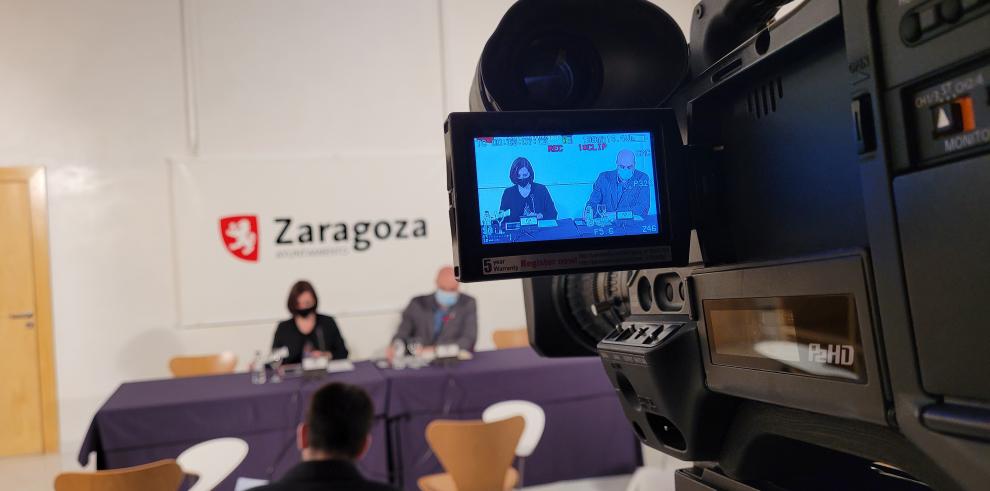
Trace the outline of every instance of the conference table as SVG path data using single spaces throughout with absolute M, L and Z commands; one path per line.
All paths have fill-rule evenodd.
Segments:
M 131 382 L 122 384 L 97 412 L 92 421 L 78 456 L 80 465 L 87 465 L 91 452 L 96 452 L 96 469 L 111 469 L 132 466 L 178 456 L 182 451 L 200 442 L 220 437 L 238 437 L 248 443 L 249 451 L 245 459 L 217 489 L 233 490 L 238 476 L 265 479 L 277 478 L 299 461 L 299 453 L 295 446 L 295 428 L 304 416 L 309 397 L 320 387 L 332 380 L 361 386 L 368 392 L 374 403 L 376 416 L 371 436 L 375 442 L 387 442 L 385 411 L 387 407 L 387 381 L 371 362 L 357 362 L 354 370 L 318 379 L 301 377 L 287 378 L 282 383 L 253 385 L 250 373 Z M 373 445 L 360 464 L 361 471 L 371 479 L 388 480 L 390 476 L 386 444 Z
M 355 371 L 327 374 L 319 378 L 294 377 L 277 384 L 253 385 L 249 373 L 123 383 L 95 414 L 78 458 L 84 466 L 95 451 L 98 469 L 120 468 L 175 457 L 194 444 L 214 438 L 239 437 L 249 444 L 248 456 L 217 489 L 232 490 L 238 477 L 276 479 L 300 459 L 293 440 L 296 426 L 303 417 L 308 398 L 321 386 L 333 380 L 358 385 L 370 393 L 376 408 L 372 448 L 358 466 L 368 478 L 390 482 L 405 490 L 416 490 L 419 476 L 443 471 L 424 438 L 426 424 L 436 419 L 478 419 L 486 406 L 503 400 L 522 399 L 539 404 L 547 414 L 545 432 L 537 448 L 524 464 L 525 485 L 632 472 L 641 462 L 639 443 L 625 417 L 598 358 L 544 359 L 528 348 L 478 352 L 472 360 L 435 365 L 419 369 L 382 369 L 369 362 L 355 362 Z
M 614 220 L 604 224 L 592 226 L 586 225 L 584 219 L 574 219 L 566 218 L 554 220 L 541 220 L 535 225 L 520 226 L 518 222 L 507 222 L 505 231 L 484 236 L 484 244 L 524 242 L 570 239 L 593 238 L 609 236 L 615 236 L 636 235 L 657 232 L 657 215 L 649 215 L 641 219 L 622 219 Z
M 420 370 L 386 371 L 390 382 L 389 405 L 387 409 L 393 458 L 399 463 L 392 481 L 405 490 L 417 490 L 416 481 L 420 476 L 443 471 L 424 438 L 426 424 L 436 419 L 479 419 L 485 408 L 498 401 L 517 399 L 531 401 L 542 407 L 546 414 L 546 425 L 542 439 L 532 455 L 526 459 L 523 478 L 526 485 L 632 472 L 641 462 L 639 443 L 623 413 L 621 406 L 598 358 L 573 358 L 551 359 L 541 358 L 530 348 L 477 352 L 473 360 L 452 366 L 435 366 Z

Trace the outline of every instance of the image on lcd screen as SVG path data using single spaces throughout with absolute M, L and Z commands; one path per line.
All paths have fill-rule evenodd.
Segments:
M 474 138 L 475 162 L 477 173 L 479 208 L 482 244 L 515 243 L 657 234 L 659 229 L 652 137 L 648 132 L 482 137 Z

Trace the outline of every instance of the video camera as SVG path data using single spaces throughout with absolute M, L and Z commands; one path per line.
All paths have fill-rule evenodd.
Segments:
M 776 20 L 782 0 L 703 0 L 694 8 L 688 47 L 681 30 L 667 13 L 643 0 L 520 0 L 510 8 L 483 50 L 470 96 L 472 113 L 451 113 L 445 125 L 450 216 L 457 275 L 464 282 L 523 277 L 530 343 L 544 356 L 599 355 L 634 431 L 645 444 L 695 465 L 676 472 L 677 489 L 985 489 L 990 480 L 990 187 L 990 0 L 809 0 Z

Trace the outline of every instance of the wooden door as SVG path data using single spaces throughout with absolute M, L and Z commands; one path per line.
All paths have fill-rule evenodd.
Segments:
M 0 169 L 0 272 L 0 372 L 0 429 L 0 456 L 28 454 L 51 450 L 55 440 L 50 434 L 46 439 L 46 409 L 51 410 L 53 387 L 48 384 L 52 376 L 50 337 L 50 326 L 47 297 L 39 301 L 38 294 L 47 295 L 47 289 L 47 237 L 36 237 L 36 201 L 37 182 L 32 183 L 32 179 L 39 171 L 43 191 L 43 171 Z M 40 259 L 46 263 L 40 272 L 46 276 L 38 281 Z M 45 244 L 45 250 L 38 254 L 38 241 Z M 46 329 L 39 329 L 39 319 L 44 320 Z M 39 292 L 39 286 L 44 286 L 45 291 Z

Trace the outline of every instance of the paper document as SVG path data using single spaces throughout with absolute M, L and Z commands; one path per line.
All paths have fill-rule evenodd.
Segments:
M 234 491 L 244 491 L 255 488 L 265 485 L 269 483 L 267 480 L 243 477 L 239 477 L 236 481 Z
M 327 373 L 332 373 L 347 372 L 355 370 L 354 364 L 350 361 L 345 359 L 346 360 L 332 360 L 328 363 L 327 368 Z

